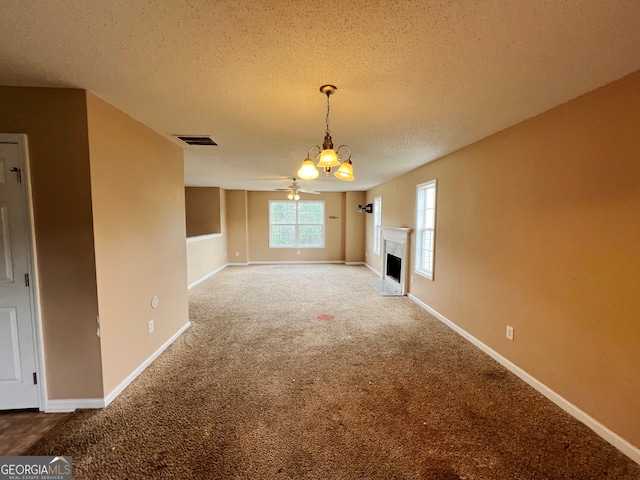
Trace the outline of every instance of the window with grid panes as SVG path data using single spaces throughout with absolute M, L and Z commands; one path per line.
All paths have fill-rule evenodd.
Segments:
M 381 217 L 382 197 L 378 196 L 374 198 L 373 207 L 374 224 L 373 241 L 373 249 L 375 254 L 380 255 L 381 241 L 382 232 Z
M 269 248 L 324 248 L 324 201 L 282 201 L 270 200 L 269 205 Z
M 415 272 L 421 274 L 433 280 L 433 275 L 435 255 L 435 228 L 436 206 L 436 180 L 433 180 L 417 186 L 417 201 L 416 210 L 417 214 L 416 223 L 416 233 L 415 256 L 416 261 Z

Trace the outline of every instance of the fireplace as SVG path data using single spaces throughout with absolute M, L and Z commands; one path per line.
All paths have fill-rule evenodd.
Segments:
M 410 228 L 383 227 L 382 228 L 382 278 L 387 288 L 395 292 L 399 295 L 406 295 L 407 291 L 407 275 L 408 271 L 407 266 L 409 262 L 408 243 Z
M 401 281 L 401 267 L 402 259 L 394 255 L 387 253 L 386 272 L 386 276 L 389 277 L 398 283 L 402 282 Z

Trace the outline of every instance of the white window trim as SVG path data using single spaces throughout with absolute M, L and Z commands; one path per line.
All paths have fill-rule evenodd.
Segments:
M 323 212 L 322 223 L 322 243 L 320 246 L 316 245 L 312 246 L 304 245 L 299 245 L 298 230 L 298 225 L 318 225 L 316 224 L 298 224 L 298 210 L 296 207 L 296 223 L 291 225 L 296 225 L 296 245 L 291 246 L 289 245 L 285 246 L 273 245 L 272 240 L 271 205 L 275 203 L 281 203 L 288 202 L 285 200 L 269 200 L 268 213 L 269 246 L 269 248 L 280 249 L 287 249 L 285 248 L 294 249 L 314 249 L 325 248 L 326 223 L 325 218 L 325 200 L 303 200 L 295 201 L 296 205 L 307 203 L 321 203 Z
M 414 256 L 415 262 L 414 269 L 414 273 L 432 280 L 434 279 L 435 255 L 436 246 L 435 245 L 437 218 L 437 180 L 435 179 L 430 181 L 417 185 L 416 190 L 416 238 Z M 420 199 L 420 190 L 430 188 L 431 186 L 435 192 L 434 219 L 434 224 L 432 229 L 433 235 L 432 233 L 431 249 L 432 253 L 431 260 L 430 271 L 423 270 L 421 267 L 421 252 L 422 248 L 421 233 L 423 228 L 421 224 L 420 213 L 424 208 L 418 203 Z
M 382 206 L 382 196 L 375 196 L 373 204 L 374 225 L 373 240 L 373 248 L 374 254 L 379 255 L 381 254 L 382 234 L 381 212 Z M 379 222 L 376 225 L 376 220 Z

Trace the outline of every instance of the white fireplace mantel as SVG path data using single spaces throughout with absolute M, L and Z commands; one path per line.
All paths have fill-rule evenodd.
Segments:
M 399 243 L 406 243 L 409 235 L 411 231 L 411 228 L 388 227 L 384 226 L 382 228 L 382 238 L 386 240 L 390 240 Z
M 381 250 L 382 262 L 382 279 L 392 288 L 402 295 L 406 295 L 407 291 L 407 279 L 409 270 L 408 266 L 409 262 L 409 236 L 412 228 L 387 227 L 382 226 L 382 246 Z M 388 250 L 387 245 L 388 242 L 395 242 L 400 248 L 395 248 L 396 252 L 393 254 L 401 259 L 400 283 L 386 275 L 387 267 L 387 254 Z

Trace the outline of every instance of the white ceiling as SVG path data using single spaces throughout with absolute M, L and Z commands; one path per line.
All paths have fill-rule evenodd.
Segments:
M 324 176 L 300 186 L 322 191 L 364 190 L 612 81 L 640 69 L 640 0 L 324 0 L 233 0 L 0 0 L 0 85 L 77 87 L 89 90 L 169 139 L 172 134 L 210 134 L 219 147 L 185 147 L 185 184 L 196 186 L 212 185 L 232 189 L 269 190 L 287 186 L 312 145 L 323 143 L 326 99 L 317 89 L 328 82 L 338 86 L 338 92 L 331 97 L 331 132 L 336 146 L 345 143 L 351 148 L 356 181 L 350 183 Z

